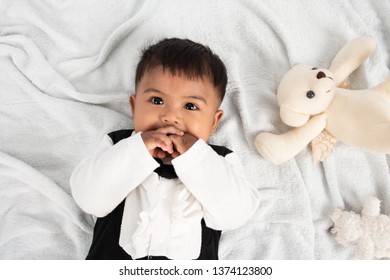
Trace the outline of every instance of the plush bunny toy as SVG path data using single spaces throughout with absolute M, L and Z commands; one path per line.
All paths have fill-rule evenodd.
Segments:
M 265 132 L 258 135 L 255 140 L 255 144 L 258 151 L 265 159 L 275 164 L 281 164 L 292 158 L 302 150 L 311 142 L 313 161 L 322 161 L 332 152 L 335 139 L 364 150 L 390 154 L 390 77 L 382 83 L 369 89 L 359 90 L 352 90 L 343 88 L 348 76 L 366 60 L 374 50 L 376 45 L 374 40 L 368 37 L 359 37 L 347 43 L 338 53 L 332 62 L 329 69 L 318 69 L 312 66 L 300 64 L 295 66 L 283 76 L 278 88 L 277 97 L 282 121 L 286 124 L 295 128 L 283 134 L 279 135 Z
M 331 219 L 334 224 L 330 232 L 336 235 L 335 240 L 343 246 L 353 245 L 357 245 L 356 252 L 357 256 L 362 259 L 385 258 L 390 258 L 390 217 L 380 213 L 380 201 L 375 197 L 368 197 L 365 202 L 361 215 L 351 211 L 343 211 L 339 208 L 332 214 Z

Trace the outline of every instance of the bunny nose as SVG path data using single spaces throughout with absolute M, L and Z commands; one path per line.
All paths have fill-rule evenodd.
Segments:
M 317 76 L 317 79 L 325 78 L 326 76 L 326 74 L 324 72 L 320 71 L 319 73 L 318 71 L 316 78 Z

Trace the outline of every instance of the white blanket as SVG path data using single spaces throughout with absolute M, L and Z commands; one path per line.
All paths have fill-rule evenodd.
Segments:
M 324 163 L 316 164 L 312 162 L 308 148 L 287 163 L 277 166 L 267 163 L 257 152 L 253 142 L 258 133 L 268 131 L 279 133 L 289 130 L 280 120 L 275 95 L 280 78 L 295 63 L 305 63 L 327 67 L 336 53 L 348 41 L 363 34 L 377 39 L 378 48 L 367 62 L 352 75 L 352 88 L 363 88 L 376 84 L 388 75 L 390 66 L 390 2 L 365 0 L 347 1 L 330 0 L 296 1 L 273 0 L 211 1 L 152 0 L 146 1 L 111 0 L 81 1 L 46 0 L 42 1 L 0 1 L 0 259 L 81 259 L 85 257 L 91 241 L 94 219 L 80 210 L 71 197 L 68 179 L 74 167 L 94 150 L 104 134 L 117 129 L 132 127 L 132 122 L 128 99 L 134 88 L 134 74 L 140 51 L 143 47 L 164 37 L 188 38 L 208 45 L 224 60 L 228 68 L 229 80 L 226 98 L 221 106 L 225 114 L 219 130 L 210 142 L 227 146 L 239 154 L 248 176 L 261 193 L 261 204 L 253 218 L 243 228 L 223 233 L 220 245 L 220 259 L 354 259 L 354 248 L 345 248 L 336 243 L 329 231 L 331 226 L 330 215 L 336 207 L 360 212 L 364 198 L 372 194 L 382 200 L 382 211 L 390 214 L 390 156 L 362 151 L 338 142 L 335 151 Z

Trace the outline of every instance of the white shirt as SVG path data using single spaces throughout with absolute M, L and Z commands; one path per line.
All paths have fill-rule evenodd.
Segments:
M 224 157 L 219 155 L 203 140 L 198 140 L 187 152 L 172 160 L 178 179 L 165 179 L 153 171 L 160 165 L 147 150 L 140 133 L 134 133 L 131 137 L 122 140 L 114 145 L 110 137 L 106 136 L 100 145 L 97 153 L 81 162 L 74 171 L 70 180 L 71 188 L 74 199 L 83 210 L 98 217 L 105 217 L 126 198 L 119 242 L 126 252 L 134 258 L 140 258 L 148 255 L 165 256 L 171 259 L 195 259 L 199 256 L 201 245 L 201 219 L 204 218 L 206 225 L 216 230 L 227 230 L 234 229 L 244 224 L 255 212 L 259 204 L 258 192 L 247 180 L 237 157 L 233 152 Z

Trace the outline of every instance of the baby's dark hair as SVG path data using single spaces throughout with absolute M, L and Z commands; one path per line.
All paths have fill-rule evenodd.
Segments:
M 187 39 L 169 38 L 160 41 L 155 44 L 150 46 L 143 50 L 141 57 L 136 69 L 135 86 L 139 83 L 145 72 L 152 70 L 162 65 L 163 71 L 167 70 L 174 75 L 183 75 L 191 79 L 204 78 L 208 78 L 219 93 L 221 103 L 225 94 L 227 82 L 227 73 L 225 65 L 217 55 L 213 53 L 209 47 L 199 44 Z

